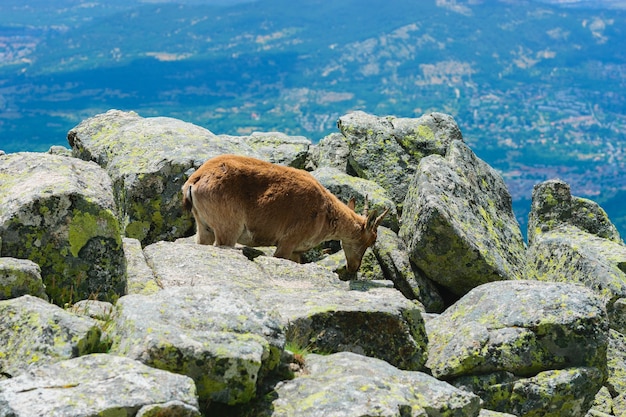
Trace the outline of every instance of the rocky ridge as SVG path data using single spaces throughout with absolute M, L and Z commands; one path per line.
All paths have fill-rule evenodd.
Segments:
M 474 155 L 451 116 L 436 113 L 410 120 L 355 112 L 339 118 L 339 131 L 314 145 L 304 138 L 269 132 L 240 137 L 217 135 L 192 124 L 169 118 L 143 118 L 136 114 L 113 110 L 84 121 L 67 134 L 71 150 L 56 148 L 47 154 L 0 154 L 0 353 L 0 416 L 68 415 L 189 416 L 212 415 L 259 416 L 497 416 L 622 416 L 626 407 L 626 246 L 602 209 L 596 203 L 570 195 L 569 185 L 555 179 L 534 187 L 527 248 L 512 211 L 510 195 L 498 173 Z M 357 280 L 345 281 L 337 273 L 344 262 L 340 247 L 332 241 L 306 255 L 310 263 L 300 264 L 271 257 L 272 249 L 239 247 L 234 249 L 193 244 L 193 220 L 181 210 L 180 186 L 207 158 L 224 153 L 242 154 L 311 171 L 321 183 L 345 201 L 354 196 L 360 211 L 366 196 L 375 208 L 391 207 L 391 214 L 380 228 L 378 241 L 366 254 Z M 37 399 L 37 407 L 23 406 Z

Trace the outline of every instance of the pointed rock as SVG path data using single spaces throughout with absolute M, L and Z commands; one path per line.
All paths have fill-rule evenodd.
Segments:
M 583 231 L 617 243 L 622 243 L 619 233 L 608 217 L 605 211 L 596 203 L 588 199 L 572 196 L 569 185 L 562 180 L 550 180 L 535 186 L 533 190 L 531 211 L 529 215 L 528 232 L 529 243 L 531 246 L 536 237 L 542 233 L 545 233 L 564 225 L 574 226 Z
M 375 116 L 359 111 L 339 117 L 338 128 L 347 140 L 350 152 L 349 161 L 351 168 L 361 177 L 376 182 L 388 191 L 400 211 L 406 195 L 409 183 L 421 158 L 433 154 L 444 155 L 450 143 L 455 140 L 462 140 L 462 135 L 452 116 L 440 113 L 432 113 L 415 119 Z
M 460 296 L 477 286 L 487 282 L 522 278 L 525 259 L 525 246 L 519 226 L 512 210 L 511 197 L 501 176 L 491 167 L 475 155 L 468 146 L 456 140 L 451 144 L 445 157 L 434 155 L 422 159 L 408 192 L 401 221 L 400 236 L 405 240 L 412 260 L 426 276 Z

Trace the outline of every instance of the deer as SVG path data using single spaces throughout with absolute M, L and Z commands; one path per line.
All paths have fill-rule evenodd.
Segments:
M 195 242 L 199 244 L 232 247 L 237 243 L 250 247 L 276 246 L 274 257 L 300 262 L 302 253 L 326 241 L 339 240 L 344 251 L 347 273 L 355 274 L 360 267 L 364 253 L 376 240 L 378 227 L 388 212 L 389 207 L 379 216 L 376 210 L 369 212 L 366 196 L 363 215 L 356 214 L 354 197 L 346 204 L 324 187 L 307 171 L 291 167 L 279 165 L 246 156 L 232 155 L 221 155 L 208 160 L 191 175 L 182 187 L 183 209 L 193 215 L 196 226 Z

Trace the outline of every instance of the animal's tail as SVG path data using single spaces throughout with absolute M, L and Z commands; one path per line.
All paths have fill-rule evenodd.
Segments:
M 188 183 L 184 185 L 183 190 L 183 198 L 182 202 L 183 210 L 189 212 L 192 210 L 193 206 L 192 184 Z

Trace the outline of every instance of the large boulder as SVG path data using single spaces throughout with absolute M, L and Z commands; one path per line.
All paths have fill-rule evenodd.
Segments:
M 360 111 L 355 111 L 339 118 L 337 126 L 348 142 L 350 168 L 361 177 L 376 182 L 387 190 L 401 211 L 410 181 L 421 158 L 433 154 L 445 155 L 449 144 L 455 140 L 462 140 L 462 135 L 452 116 L 440 113 L 432 113 L 416 119 L 374 116 Z
M 250 147 L 258 158 L 276 164 L 289 166 L 303 169 L 307 161 L 309 148 L 312 142 L 303 136 L 289 136 L 280 132 L 254 132 L 248 136 L 235 136 L 221 135 L 219 137 L 233 141 L 241 141 Z
M 528 230 L 529 243 L 531 246 L 537 236 L 563 226 L 574 226 L 586 232 L 617 243 L 621 243 L 621 239 L 616 227 L 612 224 L 605 211 L 596 203 L 588 199 L 572 196 L 569 185 L 562 180 L 548 180 L 533 187 L 531 211 L 529 215 Z
M 46 154 L 18 153 L 0 156 L 0 233 L 3 256 L 31 260 L 39 265 L 47 293 L 52 301 L 60 305 L 64 303 L 91 297 L 111 299 L 123 294 L 125 285 L 125 260 L 122 247 L 121 232 L 115 209 L 110 178 L 98 165 L 73 158 Z
M 182 213 L 180 191 L 189 171 L 200 166 L 205 160 L 223 153 L 242 153 L 251 152 L 250 148 L 242 143 L 220 138 L 204 128 L 175 119 L 163 117 L 144 118 L 133 112 L 112 110 L 85 120 L 68 132 L 68 141 L 75 157 L 96 162 L 106 170 L 112 179 L 115 198 L 120 214 L 125 235 L 140 240 L 143 244 L 182 236 L 192 228 L 192 219 Z
M 96 162 L 106 169 L 113 181 L 114 192 L 126 237 L 139 239 L 143 246 L 160 240 L 171 240 L 191 233 L 193 223 L 191 217 L 183 214 L 181 206 L 181 188 L 188 176 L 208 159 L 223 154 L 242 154 L 285 164 L 298 164 L 288 158 L 304 159 L 309 143 L 303 138 L 293 138 L 280 134 L 255 134 L 248 137 L 238 137 L 214 134 L 207 129 L 176 119 L 164 117 L 144 118 L 133 112 L 111 110 L 85 120 L 68 132 L 68 140 L 76 157 Z
M 467 145 L 459 141 L 450 143 L 446 156 L 434 155 L 423 158 L 411 183 L 404 205 L 404 210 L 401 221 L 400 235 L 407 244 L 411 259 L 428 277 L 457 295 L 463 295 L 476 286 L 493 281 L 522 278 L 525 259 L 525 246 L 519 226 L 513 212 L 511 197 L 501 176 L 491 167 L 475 155 Z
M 381 358 L 396 366 L 411 370 L 424 369 L 426 346 L 425 326 L 421 314 L 423 307 L 406 299 L 393 288 L 360 288 L 353 290 L 328 269 L 314 264 L 301 265 L 287 260 L 261 256 L 259 251 L 224 248 L 184 243 L 161 242 L 144 247 L 145 264 L 162 290 L 152 295 L 127 295 L 118 301 L 108 333 L 113 343 L 112 352 L 130 357 L 159 368 L 187 375 L 195 379 L 201 401 L 206 403 L 239 404 L 247 402 L 256 395 L 258 388 L 279 372 L 279 358 L 286 342 L 320 352 L 351 351 Z
M 336 274 L 326 268 L 312 264 L 299 264 L 286 260 L 263 256 L 255 257 L 253 263 L 237 249 L 228 249 L 200 245 L 161 242 L 144 248 L 145 256 L 157 279 L 163 287 L 206 286 L 216 289 L 235 300 L 247 300 L 250 305 L 255 305 L 259 312 L 275 312 L 281 326 L 285 328 L 289 340 L 322 352 L 351 351 L 381 358 L 398 367 L 413 370 L 422 370 L 425 361 L 426 343 L 424 323 L 421 316 L 422 306 L 405 298 L 393 288 L 373 288 L 369 290 L 351 290 L 348 282 L 340 281 Z
M 278 365 L 284 344 L 284 336 L 278 322 L 273 316 L 271 311 L 263 311 L 244 297 L 237 297 L 218 288 L 188 286 L 165 289 L 151 296 L 127 295 L 118 301 L 109 335 L 113 341 L 111 352 L 138 360 L 150 366 L 189 376 L 195 381 L 200 399 L 206 403 L 215 401 L 231 405 L 249 402 L 256 394 L 257 381 Z
M 427 365 L 435 376 L 471 390 L 482 396 L 486 408 L 517 414 L 522 408 L 524 416 L 531 410 L 553 409 L 562 410 L 560 404 L 576 398 L 576 407 L 563 415 L 578 416 L 576 410 L 587 410 L 591 405 L 606 376 L 606 358 L 608 342 L 608 323 L 603 303 L 592 291 L 578 285 L 532 281 L 501 281 L 482 285 L 469 293 L 438 317 L 428 321 L 429 353 Z
M 53 363 L 98 351 L 101 347 L 101 331 L 96 321 L 83 317 L 79 317 L 64 310 L 39 298 L 28 295 L 0 302 L 0 374 L 6 377 L 15 377 L 32 366 Z
M 17 377 L 4 381 L 0 381 L 0 415 L 17 417 L 48 416 L 80 417 L 91 416 L 112 416 L 145 417 L 149 416 L 200 417 L 194 382 L 190 378 L 151 368 L 127 358 L 102 354 L 93 354 L 32 369 Z
M 626 296 L 626 246 L 597 236 L 570 225 L 562 225 L 561 227 L 536 235 L 533 242 L 528 251 L 528 257 L 527 278 L 553 282 L 566 282 L 582 284 L 595 291 L 603 300 L 608 311 L 612 327 L 626 333 L 626 309 L 624 303 Z
M 458 389 L 421 372 L 401 371 L 378 359 L 366 357 L 352 353 L 344 352 L 327 356 L 311 355 L 306 357 L 306 374 L 293 380 L 280 383 L 274 390 L 271 403 L 256 415 L 268 417 L 284 417 L 297 416 L 301 417 L 329 415 L 349 417 L 372 416 L 438 416 L 442 417 L 465 416 L 478 416 L 481 408 L 479 397 Z
M 0 257 L 0 300 L 14 298 L 28 294 L 48 300 L 43 282 L 41 276 L 41 271 L 40 266 L 30 260 L 2 257 Z

